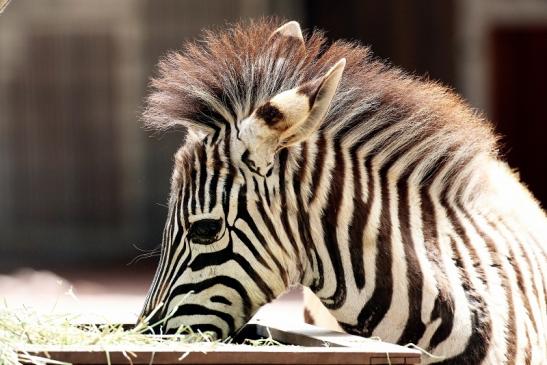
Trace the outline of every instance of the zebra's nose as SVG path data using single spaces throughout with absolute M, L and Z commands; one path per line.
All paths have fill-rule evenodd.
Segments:
M 141 327 L 141 325 L 146 327 L 146 332 L 150 332 L 150 334 L 164 334 L 164 327 L 163 323 L 162 318 L 159 313 L 156 313 L 151 316 L 150 317 L 150 313 L 144 313 L 140 316 L 136 325 Z

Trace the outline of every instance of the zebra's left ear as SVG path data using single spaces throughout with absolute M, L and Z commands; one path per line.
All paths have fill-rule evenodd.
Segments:
M 328 110 L 340 82 L 346 61 L 345 59 L 341 59 L 322 76 L 295 88 L 282 92 L 261 105 L 254 111 L 252 115 L 241 122 L 239 137 L 244 143 L 247 149 L 242 157 L 247 165 L 253 170 L 261 174 L 268 171 L 272 165 L 276 151 L 282 148 L 302 142 L 311 136 L 314 132 L 318 130 Z
M 318 129 L 328 110 L 342 77 L 346 62 L 344 57 L 328 70 L 325 75 L 300 86 L 277 95 L 271 99 L 270 103 L 278 107 L 282 115 L 286 116 L 281 122 L 269 127 L 277 129 L 280 133 L 280 145 L 287 146 L 299 143 L 305 140 Z

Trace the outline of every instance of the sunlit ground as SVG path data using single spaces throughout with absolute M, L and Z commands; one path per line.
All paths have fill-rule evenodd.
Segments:
M 22 269 L 7 275 L 0 275 L 0 297 L 11 309 L 23 306 L 41 311 L 73 314 L 77 314 L 82 322 L 113 323 L 135 323 L 144 301 L 147 289 L 153 274 L 147 270 L 141 273 L 121 273 L 115 270 L 107 270 L 79 272 L 71 272 L 60 274 L 49 271 L 38 271 L 30 269 Z M 303 320 L 301 295 L 299 291 L 286 294 L 271 304 L 262 308 L 255 317 L 281 324 L 285 323 L 293 325 Z

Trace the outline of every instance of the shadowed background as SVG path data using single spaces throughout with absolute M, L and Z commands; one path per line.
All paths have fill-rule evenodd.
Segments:
M 165 217 L 172 157 L 182 137 L 181 131 L 152 137 L 142 129 L 138 119 L 149 78 L 159 57 L 167 51 L 180 48 L 184 40 L 198 36 L 203 28 L 218 27 L 237 20 L 269 15 L 298 20 L 304 28 L 321 27 L 331 39 L 345 38 L 371 45 L 376 55 L 413 73 L 424 74 L 453 88 L 494 121 L 503 137 L 503 151 L 545 207 L 547 200 L 546 146 L 547 56 L 547 3 L 539 0 L 506 1 L 500 0 L 401 1 L 395 0 L 368 1 L 242 0 L 235 1 L 111 0 L 14 0 L 0 17 L 0 272 L 9 273 L 23 267 L 81 273 L 108 270 L 127 275 L 142 273 L 147 286 L 156 260 L 150 259 L 126 266 L 139 252 L 136 247 L 148 250 L 159 245 Z

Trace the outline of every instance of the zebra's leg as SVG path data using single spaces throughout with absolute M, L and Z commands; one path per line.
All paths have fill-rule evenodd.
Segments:
M 304 319 L 305 323 L 312 324 L 324 328 L 337 331 L 343 332 L 336 319 L 332 316 L 328 310 L 321 302 L 317 296 L 308 288 L 304 286 L 303 290 L 304 314 Z

